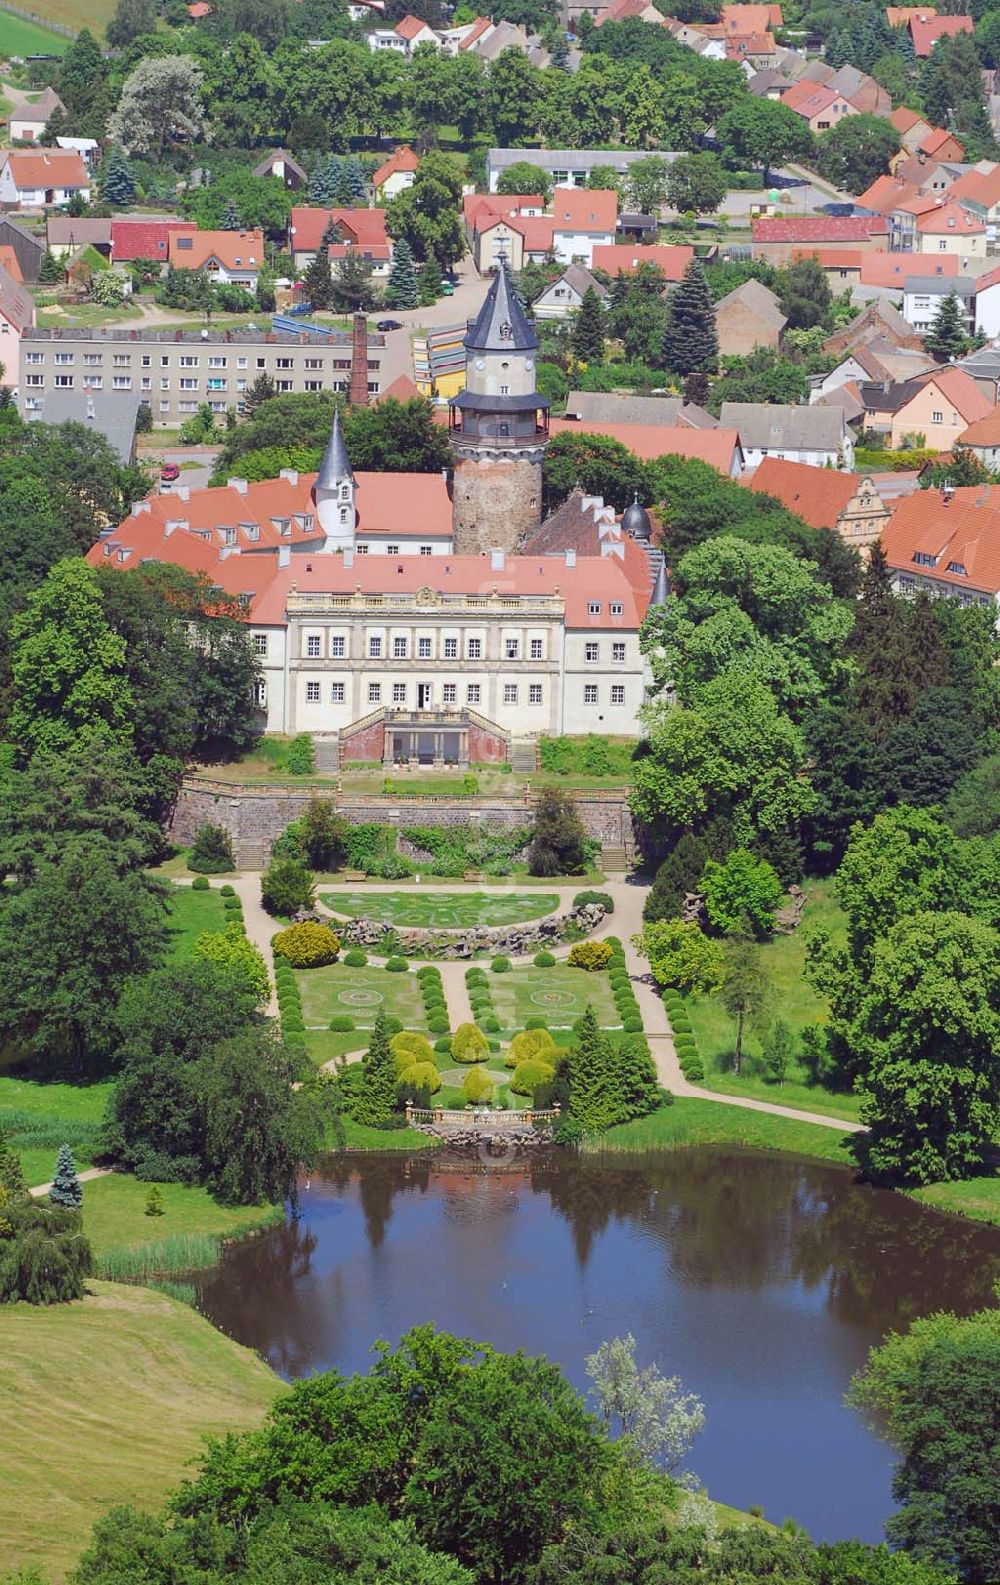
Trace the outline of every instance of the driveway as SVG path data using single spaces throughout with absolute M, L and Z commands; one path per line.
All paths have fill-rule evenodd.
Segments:
M 221 447 L 202 447 L 162 448 L 155 446 L 143 447 L 139 455 L 139 461 L 158 468 L 165 462 L 176 463 L 181 469 L 178 479 L 171 484 L 160 484 L 160 494 L 176 493 L 181 486 L 199 490 L 207 487 Z

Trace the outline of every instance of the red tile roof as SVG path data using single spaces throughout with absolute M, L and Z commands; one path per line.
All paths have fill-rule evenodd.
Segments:
M 886 6 L 886 16 L 889 27 L 907 27 L 912 17 L 933 14 L 935 10 L 934 6 L 917 7 L 901 6 Z
M 374 399 L 376 405 L 388 399 L 404 403 L 419 397 L 420 393 L 418 388 L 412 379 L 406 374 L 401 374 Z
M 922 383 L 926 385 L 933 384 L 968 424 L 985 417 L 994 410 L 994 403 L 984 395 L 975 381 L 964 369 L 952 366 L 946 366 L 931 372 L 923 378 Z
M 748 487 L 758 493 L 765 493 L 778 499 L 791 511 L 815 528 L 835 528 L 839 517 L 855 494 L 865 475 L 809 466 L 765 456 L 748 482 Z
M 898 106 L 887 119 L 898 133 L 902 136 L 919 124 L 922 123 L 930 128 L 930 123 L 926 121 L 924 117 L 910 108 L 903 106 Z
M 45 149 L 40 151 L 14 150 L 0 155 L 0 162 L 8 166 L 15 186 L 20 190 L 90 187 L 93 181 L 80 154 L 74 150 Z
M 1000 408 L 995 407 L 984 417 L 973 422 L 957 439 L 956 445 L 979 446 L 1000 446 Z
M 674 455 L 703 461 L 727 475 L 731 474 L 734 454 L 739 440 L 737 430 L 720 428 L 700 430 L 687 427 L 646 424 L 603 423 L 553 418 L 550 422 L 550 432 L 554 435 L 563 433 L 599 435 L 619 441 L 643 460 L 652 460 L 661 456 Z
M 965 209 L 957 202 L 937 205 L 931 210 L 919 215 L 917 219 L 917 231 L 922 234 L 962 235 L 964 236 L 981 235 L 986 231 L 985 222 Z
M 395 150 L 390 156 L 373 174 L 371 180 L 374 189 L 378 190 L 390 176 L 397 173 L 416 172 L 419 162 L 417 155 L 409 146 L 403 145 Z
M 859 250 L 817 247 L 813 248 L 793 248 L 792 258 L 796 260 L 814 257 L 824 269 L 860 269 L 862 260 L 866 256 Z
M 172 231 L 194 232 L 198 228 L 191 223 L 177 218 L 143 220 L 111 219 L 112 255 L 114 262 L 128 262 L 139 258 L 166 261 L 169 254 L 169 242 Z
M 920 151 L 929 157 L 933 157 L 948 144 L 954 143 L 959 151 L 958 158 L 962 158 L 964 154 L 964 148 L 951 132 L 940 128 L 934 128 L 922 141 L 919 145 Z
M 359 244 L 385 245 L 389 243 L 386 221 L 386 210 L 380 209 L 335 207 L 331 209 L 308 206 L 292 207 L 290 218 L 290 238 L 293 252 L 316 252 L 328 223 L 331 219 L 344 236 Z
M 764 3 L 733 3 L 723 5 L 721 9 L 721 21 L 727 32 L 746 33 L 764 33 L 774 26 L 781 26 L 783 22 L 781 5 Z
M 23 283 L 23 275 L 19 261 L 13 247 L 8 245 L 0 245 L 0 268 L 6 271 L 16 283 Z
M 460 42 L 458 48 L 460 52 L 470 49 L 480 38 L 495 26 L 489 17 L 478 17 L 471 25 L 468 31 Z
M 759 33 L 728 34 L 725 39 L 725 54 L 727 60 L 739 60 L 748 56 L 770 55 L 776 53 L 776 44 L 772 35 L 767 31 Z
M 214 260 L 229 272 L 240 270 L 257 270 L 265 261 L 263 232 L 259 230 L 238 231 L 218 230 L 197 230 L 192 232 L 172 232 L 169 241 L 169 263 L 176 268 L 198 269 Z
M 893 253 L 878 251 L 862 256 L 861 271 L 861 284 L 880 287 L 903 287 L 906 277 L 934 275 L 949 278 L 958 275 L 961 261 L 957 253 L 933 254 Z
M 593 247 L 592 268 L 603 270 L 613 277 L 634 272 L 643 264 L 654 264 L 661 269 L 667 281 L 675 282 L 680 281 L 687 266 L 694 256 L 694 248 L 684 245 L 597 244 Z
M 909 28 L 916 56 L 922 58 L 930 55 L 936 43 L 943 37 L 952 37 L 960 33 L 973 33 L 974 27 L 971 16 L 965 15 L 936 16 L 922 13 L 910 18 Z
M 612 190 L 597 190 L 557 187 L 552 191 L 551 212 L 556 231 L 575 233 L 615 233 L 618 211 L 618 194 Z
M 918 490 L 899 503 L 881 537 L 889 564 L 902 572 L 993 595 L 1000 593 L 1000 488 L 975 486 L 955 490 L 948 500 L 939 489 Z M 933 565 L 913 559 L 918 556 L 935 558 Z
M 420 32 L 428 28 L 428 23 L 409 13 L 395 27 L 394 31 L 401 37 L 410 41 L 418 36 Z
M 391 248 L 389 244 L 357 244 L 349 243 L 334 243 L 329 245 L 328 254 L 331 262 L 337 262 L 351 255 L 357 255 L 372 262 L 383 262 L 391 260 Z
M 752 224 L 753 243 L 798 243 L 864 240 L 873 235 L 887 232 L 887 223 L 882 216 L 860 217 L 813 216 L 809 217 L 779 217 L 757 219 Z
M 470 193 L 463 196 L 463 220 L 478 231 L 490 220 L 500 217 L 510 217 L 526 209 L 545 210 L 541 194 L 521 194 L 511 195 Z

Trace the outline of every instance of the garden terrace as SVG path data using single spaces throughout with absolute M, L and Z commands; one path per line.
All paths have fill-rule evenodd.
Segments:
M 601 1026 L 607 1028 L 621 1028 L 622 1021 L 617 1011 L 608 974 L 602 971 L 587 971 L 558 964 L 550 968 L 519 967 L 505 973 L 489 975 L 489 989 L 496 1016 L 503 1031 L 516 1031 L 525 1028 L 528 1018 L 542 1016 L 550 1029 L 571 1028 L 590 1002 Z
M 306 1032 L 328 1031 L 331 1018 L 347 1016 L 353 1019 L 359 1034 L 352 1037 L 348 1049 L 360 1048 L 368 1044 L 364 1032 L 371 1029 L 379 1012 L 398 1018 L 404 1028 L 421 1031 L 426 1029 L 426 1018 L 419 983 L 414 973 L 392 973 L 381 967 L 352 968 L 341 962 L 327 966 L 296 971 Z
M 338 916 L 383 921 L 395 926 L 463 930 L 478 926 L 489 927 L 532 921 L 555 911 L 560 906 L 557 894 L 543 892 L 498 894 L 475 891 L 463 892 L 425 892 L 416 890 L 403 893 L 320 892 L 320 901 Z

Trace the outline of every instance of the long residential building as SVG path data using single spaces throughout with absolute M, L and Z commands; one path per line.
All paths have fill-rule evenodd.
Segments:
M 25 416 L 35 411 L 48 391 L 135 392 L 150 404 L 154 426 L 177 427 L 207 402 L 217 415 L 241 406 L 245 394 L 261 375 L 269 375 L 278 394 L 332 391 L 348 392 L 354 360 L 358 361 L 358 383 L 370 395 L 380 394 L 384 336 L 337 332 L 330 335 L 247 330 L 164 331 L 118 328 L 41 329 L 30 327 L 21 333 L 18 405 Z

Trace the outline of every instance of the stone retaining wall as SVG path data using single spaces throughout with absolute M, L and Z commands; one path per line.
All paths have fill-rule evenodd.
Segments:
M 230 784 L 198 776 L 183 780 L 168 831 L 172 841 L 182 845 L 190 844 L 199 826 L 207 821 L 224 827 L 232 839 L 238 865 L 257 868 L 266 862 L 271 845 L 290 823 L 303 813 L 310 799 L 310 788 L 284 787 L 255 787 L 236 783 Z M 441 827 L 481 824 L 485 828 L 512 830 L 532 823 L 534 802 L 531 797 L 447 799 L 443 798 L 400 798 L 335 794 L 332 790 L 318 789 L 319 797 L 334 797 L 340 814 L 350 823 L 403 826 L 418 825 Z M 626 792 L 576 794 L 576 806 L 588 835 L 607 847 L 631 847 L 634 838 Z

